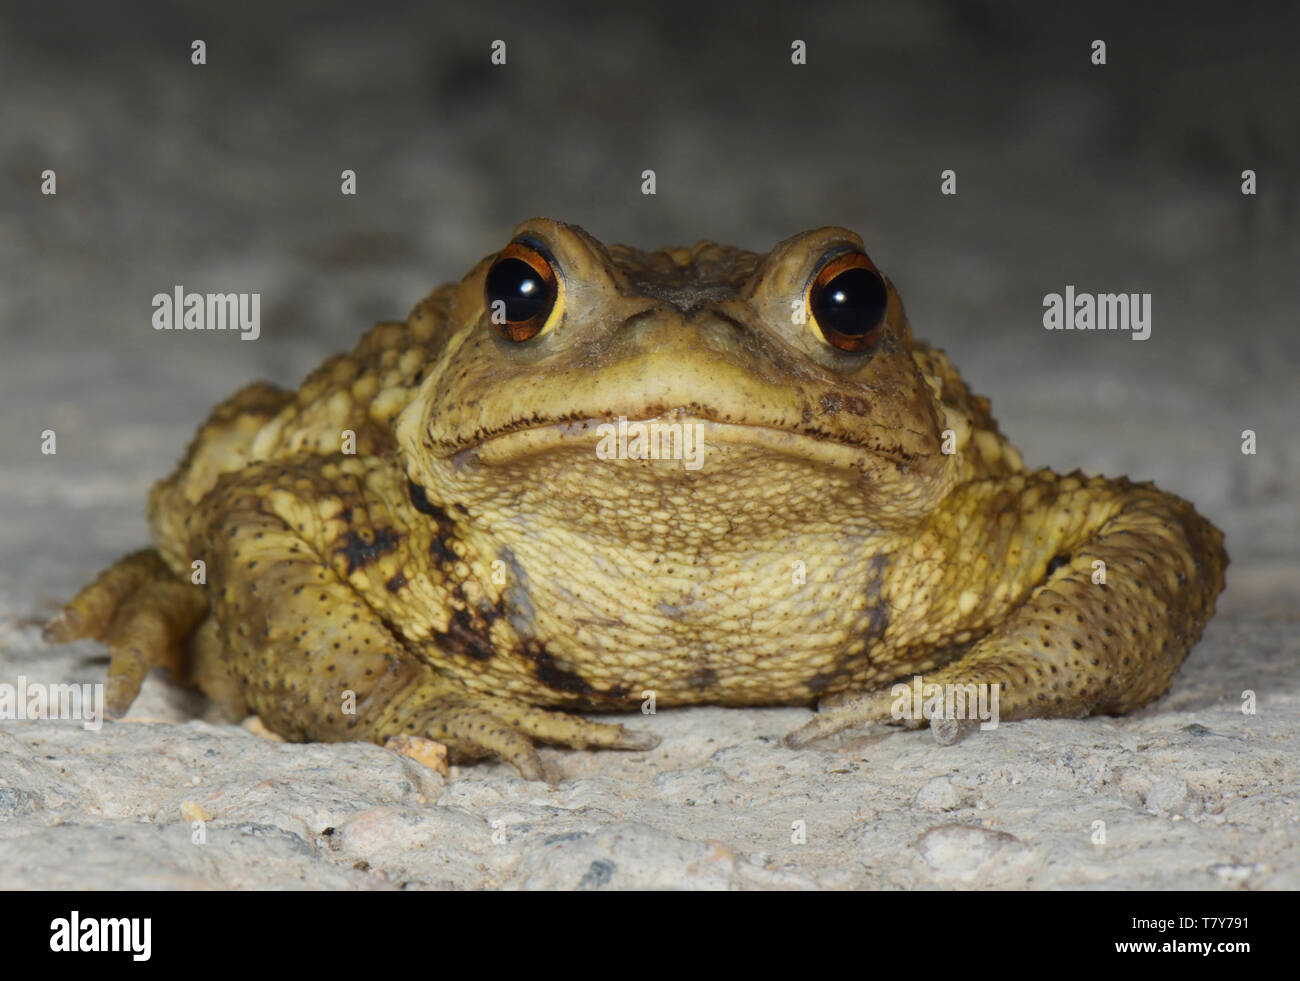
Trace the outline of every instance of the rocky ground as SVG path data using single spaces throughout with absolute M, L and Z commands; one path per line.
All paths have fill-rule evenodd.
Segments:
M 290 385 L 375 319 L 400 317 L 423 293 L 501 245 L 518 219 L 541 213 L 580 223 L 605 240 L 656 246 L 708 237 L 763 250 L 795 230 L 833 222 L 855 228 L 902 291 L 916 332 L 948 350 L 1031 463 L 1147 478 L 1190 499 L 1225 531 L 1232 562 L 1219 612 L 1165 699 L 1130 717 L 1009 724 L 941 746 L 928 731 L 869 731 L 796 752 L 779 741 L 806 710 L 670 710 L 628 721 L 664 737 L 658 750 L 633 754 L 543 751 L 554 783 L 526 783 L 498 764 L 439 773 L 376 745 L 286 745 L 217 721 L 203 701 L 151 677 L 128 720 L 88 732 L 75 722 L 0 721 L 0 886 L 12 888 L 860 888 L 1294 888 L 1300 885 L 1300 551 L 1296 187 L 1296 11 L 1255 7 L 1164 22 L 1113 5 L 1039 18 L 1032 4 L 901 3 L 721 15 L 698 3 L 645 22 L 600 4 L 567 21 L 526 3 L 453 11 L 415 4 L 380 18 L 341 3 L 257 14 L 176 2 L 141 20 L 54 5 L 0 4 L 0 461 L 0 683 L 102 681 L 105 659 L 96 644 L 49 648 L 38 639 L 41 620 L 104 564 L 146 542 L 143 499 L 213 403 L 255 376 Z M 172 287 L 262 292 L 263 336 L 164 334 L 149 329 L 150 297 Z M 1043 331 L 1042 296 L 1065 287 L 1153 294 L 1152 338 Z M 1109 39 L 1107 66 L 1088 65 L 1092 39 Z M 356 169 L 360 194 L 342 198 L 337 175 Z M 488 66 L 489 43 L 508 41 L 507 66 Z M 793 38 L 808 40 L 809 64 L 788 63 Z M 958 172 L 957 197 L 937 193 L 944 168 Z M 189 64 L 193 39 L 207 40 L 207 66 Z M 1259 195 L 1239 193 L 1245 168 L 1258 171 Z M 57 171 L 58 195 L 38 193 L 44 169 Z M 657 170 L 658 194 L 639 193 L 643 169 Z M 57 432 L 57 454 L 41 454 L 44 430 Z M 1256 433 L 1257 453 L 1242 454 L 1242 431 Z

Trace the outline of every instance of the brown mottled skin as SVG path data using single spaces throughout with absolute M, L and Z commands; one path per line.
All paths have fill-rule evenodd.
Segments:
M 496 754 L 531 779 L 543 775 L 533 742 L 645 750 L 658 739 L 556 709 L 634 710 L 651 690 L 659 706 L 821 704 L 822 713 L 790 739 L 795 745 L 853 723 L 890 719 L 889 683 L 918 674 L 933 683 L 1002 682 L 1001 719 L 1130 712 L 1163 694 L 1212 612 L 1227 561 L 1219 532 L 1184 501 L 1145 483 L 1028 469 L 942 352 L 914 340 L 892 285 L 879 342 L 863 354 L 837 351 L 798 310 L 823 256 L 862 247 L 853 232 L 829 227 L 793 237 L 763 255 L 711 244 L 649 252 L 601 244 L 579 228 L 536 219 L 515 230 L 553 257 L 560 293 L 543 333 L 520 343 L 491 327 L 483 289 L 492 257 L 419 303 L 406 322 L 377 324 L 349 354 L 330 358 L 294 392 L 254 383 L 214 410 L 174 474 L 153 489 L 148 508 L 155 548 L 123 558 L 71 602 L 46 629 L 52 641 L 91 635 L 110 645 L 109 711 L 125 713 L 150 666 L 164 665 L 217 700 L 234 719 L 251 712 L 288 740 L 378 740 L 405 732 L 440 740 L 462 759 Z M 708 456 L 696 471 L 677 460 L 608 460 L 596 456 L 597 424 L 620 417 L 703 423 Z M 194 561 L 206 563 L 206 584 L 191 583 Z M 1106 584 L 1093 584 L 1095 561 L 1105 561 Z

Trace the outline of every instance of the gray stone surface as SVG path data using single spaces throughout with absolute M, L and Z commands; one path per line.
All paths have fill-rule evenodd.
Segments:
M 760 249 L 801 228 L 832 222 L 856 228 L 904 294 L 916 332 L 946 348 L 1032 463 L 1147 478 L 1188 497 L 1225 530 L 1232 563 L 1219 613 L 1166 698 L 1131 717 L 1011 724 L 940 746 L 927 730 L 858 733 L 800 752 L 778 743 L 807 711 L 698 708 L 629 719 L 664 736 L 660 749 L 638 755 L 543 751 L 555 783 L 527 784 L 498 764 L 440 775 L 374 745 L 281 745 L 216 721 L 202 701 L 151 677 L 129 720 L 89 733 L 73 722 L 0 721 L 0 886 L 11 888 L 820 888 L 1085 887 L 1294 888 L 1300 884 L 1300 677 L 1296 598 L 1300 593 L 1300 331 L 1296 331 L 1297 10 L 1284 7 L 1182 13 L 1174 24 L 1115 4 L 1041 17 L 1030 4 L 826 4 L 728 17 L 701 3 L 648 16 L 605 3 L 563 17 L 544 4 L 398 7 L 385 16 L 346 4 L 240 10 L 172 2 L 148 16 L 53 5 L 0 4 L 0 683 L 101 681 L 102 648 L 42 646 L 38 623 L 100 567 L 146 541 L 142 501 L 212 404 L 254 376 L 290 385 L 375 319 L 400 317 L 429 288 L 464 271 L 532 213 L 578 221 L 602 238 L 655 246 L 707 237 Z M 262 338 L 151 331 L 149 297 L 173 286 L 262 292 Z M 1040 325 L 1042 296 L 1065 286 L 1153 293 L 1153 337 L 1048 333 Z M 1086 64 L 1092 38 L 1110 39 L 1108 66 Z M 360 195 L 338 195 L 341 169 L 358 170 Z M 487 66 L 488 44 L 508 40 L 508 66 Z M 938 172 L 958 171 L 958 196 L 939 196 Z M 788 64 L 791 39 L 808 40 L 809 65 Z M 36 191 L 44 168 L 58 171 L 57 198 Z M 1238 193 L 1245 167 L 1259 171 L 1258 197 Z M 208 66 L 188 64 L 193 38 L 208 41 Z M 642 169 L 658 171 L 658 195 L 639 194 Z M 38 451 L 45 428 L 58 431 L 57 456 Z M 1240 453 L 1242 429 L 1258 433 L 1258 454 Z M 189 815 L 207 813 L 200 844 Z

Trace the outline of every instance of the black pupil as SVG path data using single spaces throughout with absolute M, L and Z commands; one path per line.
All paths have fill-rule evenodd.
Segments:
M 508 257 L 496 262 L 489 272 L 486 283 L 486 292 L 490 302 L 505 301 L 505 317 L 509 323 L 526 321 L 546 311 L 549 301 L 546 282 L 530 264 L 518 258 Z
M 814 300 L 814 312 L 820 325 L 845 335 L 857 337 L 867 334 L 879 324 L 887 305 L 887 296 L 884 284 L 879 276 L 866 268 L 852 268 L 838 274 L 823 286 Z

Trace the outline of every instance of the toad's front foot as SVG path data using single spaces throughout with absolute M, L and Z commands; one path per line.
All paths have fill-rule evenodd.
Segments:
M 571 714 L 536 707 L 510 699 L 491 696 L 447 695 L 439 684 L 422 690 L 418 687 L 402 698 L 372 726 L 370 736 L 380 742 L 400 733 L 426 736 L 447 745 L 455 758 L 470 760 L 493 756 L 513 765 L 525 780 L 547 780 L 535 743 L 549 743 L 576 749 L 594 748 L 648 751 L 660 743 L 658 735 L 627 730 L 622 725 L 593 722 Z

